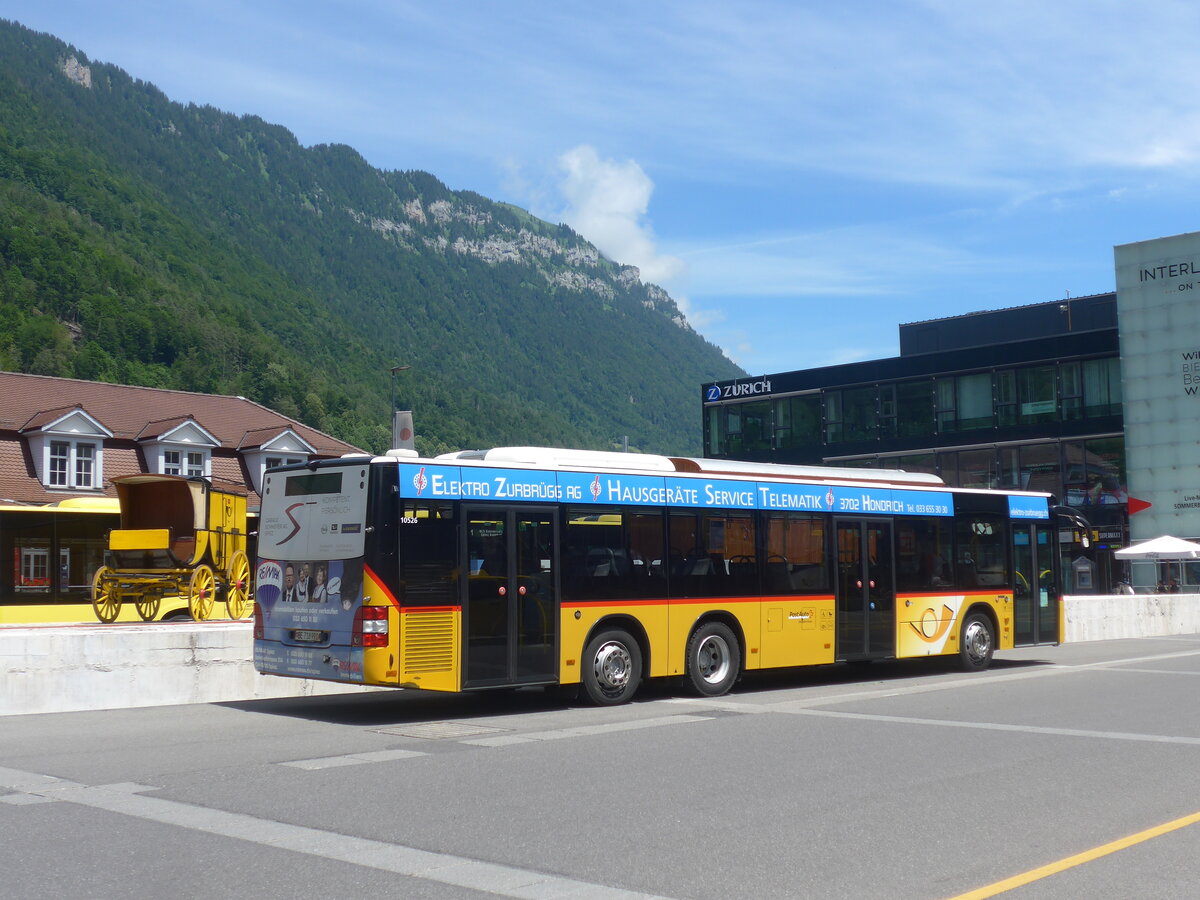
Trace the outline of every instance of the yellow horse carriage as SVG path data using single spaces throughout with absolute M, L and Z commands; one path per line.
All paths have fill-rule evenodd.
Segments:
M 244 495 L 215 489 L 203 478 L 145 474 L 114 477 L 121 511 L 121 528 L 109 532 L 107 563 L 94 574 L 91 600 L 98 619 L 107 623 L 117 619 L 123 602 L 133 601 L 142 620 L 154 621 L 164 597 L 186 597 L 190 614 L 196 622 L 211 618 L 216 601 L 224 601 L 230 618 L 241 618 L 253 610 L 251 567 L 247 552 L 247 501 Z

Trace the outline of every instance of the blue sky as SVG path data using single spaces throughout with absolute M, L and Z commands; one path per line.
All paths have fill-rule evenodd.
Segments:
M 380 169 L 425 169 L 449 185 L 520 205 L 547 220 L 567 222 L 607 254 L 669 290 L 699 331 L 753 375 L 896 355 L 898 323 L 1111 291 L 1113 245 L 1200 229 L 1200 5 L 1190 2 L 900 0 L 753 2 L 614 0 L 408 2 L 404 0 L 92 2 L 8 0 L 0 15 L 54 35 L 161 88 L 170 98 L 258 116 L 291 129 L 303 144 L 347 143 Z

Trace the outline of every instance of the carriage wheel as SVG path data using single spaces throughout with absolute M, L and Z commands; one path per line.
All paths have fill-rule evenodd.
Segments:
M 157 595 L 148 596 L 144 595 L 140 595 L 136 603 L 136 608 L 139 615 L 143 621 L 153 621 L 157 616 L 160 607 L 161 597 Z
M 92 604 L 97 617 L 101 622 L 108 623 L 115 621 L 119 614 L 121 605 L 120 597 L 108 582 L 108 578 L 113 574 L 113 570 L 107 566 L 103 566 L 95 572 L 92 585 Z
M 216 591 L 216 581 L 212 568 L 207 565 L 200 565 L 194 571 L 189 584 L 188 595 L 189 610 L 194 620 L 203 621 L 210 618 L 214 604 L 214 599 Z
M 252 599 L 251 576 L 249 559 L 244 551 L 238 550 L 233 555 L 230 562 L 228 573 L 229 586 L 226 595 L 226 602 L 230 618 L 239 619 L 245 616 L 252 608 Z

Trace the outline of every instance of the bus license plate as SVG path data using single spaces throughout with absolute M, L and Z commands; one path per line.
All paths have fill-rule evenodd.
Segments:
M 318 643 L 323 640 L 323 632 L 315 630 L 295 630 L 293 633 L 293 639 L 298 642 Z

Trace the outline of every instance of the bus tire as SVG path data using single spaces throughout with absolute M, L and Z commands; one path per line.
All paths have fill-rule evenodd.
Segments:
M 960 632 L 959 651 L 961 667 L 967 671 L 981 671 L 987 669 L 990 664 L 995 646 L 995 630 L 989 617 L 980 611 L 969 614 L 963 621 Z
M 640 683 L 642 672 L 642 657 L 639 645 L 626 631 L 613 629 L 598 633 L 587 645 L 584 652 L 582 678 L 585 692 L 589 700 L 598 706 L 617 705 L 627 702 L 632 698 Z
M 735 635 L 728 626 L 720 622 L 711 621 L 698 626 L 689 638 L 686 651 L 686 677 L 689 687 L 700 696 L 716 697 L 728 693 L 740 673 L 740 647 Z

